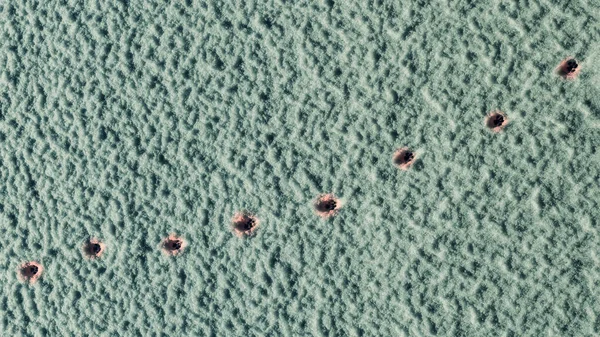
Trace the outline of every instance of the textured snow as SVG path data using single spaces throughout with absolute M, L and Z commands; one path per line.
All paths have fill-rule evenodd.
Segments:
M 345 0 L 307 1 L 4 0 L 0 4 L 0 336 L 550 336 L 599 336 L 600 328 L 599 166 L 600 124 L 600 4 L 596 1 L 440 1 Z M 231 219 L 239 212 L 254 214 L 261 223 L 250 236 L 235 236 Z M 331 192 L 343 205 L 333 217 L 322 219 L 314 210 L 315 199 Z M 45 270 L 35 285 L 19 281 L 18 266 L 28 261 L 38 261 Z M 582 69 L 575 80 L 565 80 L 554 72 L 558 64 L 569 56 L 577 59 Z M 414 150 L 417 159 L 407 171 L 396 168 L 391 157 L 403 146 Z M 162 253 L 162 241 L 172 233 L 185 239 L 186 248 L 174 257 Z M 485 126 L 486 115 L 498 109 L 511 121 L 496 134 Z M 81 248 L 91 237 L 106 246 L 100 258 L 86 259 Z

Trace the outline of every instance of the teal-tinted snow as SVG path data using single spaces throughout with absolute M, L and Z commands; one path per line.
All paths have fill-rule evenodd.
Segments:
M 599 195 L 600 88 L 600 5 L 594 1 L 339 1 L 158 1 L 154 0 L 18 1 L 0 1 L 0 331 L 7 336 L 424 336 L 597 336 L 600 332 L 598 285 L 600 281 Z M 231 218 L 244 209 L 261 219 L 255 236 L 243 240 L 232 233 Z M 323 193 L 333 193 L 344 201 L 342 210 L 332 219 L 320 219 L 313 210 L 313 201 Z M 23 261 L 42 262 L 45 272 L 34 286 L 18 282 L 17 268 Z M 565 81 L 553 71 L 568 55 L 578 59 L 582 71 L 575 81 Z M 182 254 L 171 258 L 160 251 L 161 240 L 174 232 L 189 243 Z M 417 162 L 406 172 L 391 163 L 395 149 L 406 146 L 417 152 Z M 483 125 L 486 114 L 498 108 L 511 120 L 502 133 L 494 134 Z M 91 236 L 102 240 L 107 248 L 100 259 L 85 260 L 81 247 Z

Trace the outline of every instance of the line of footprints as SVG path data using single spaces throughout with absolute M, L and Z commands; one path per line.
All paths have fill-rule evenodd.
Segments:
M 250 236 L 254 234 L 259 225 L 259 220 L 255 215 L 244 211 L 235 215 L 232 220 L 232 229 L 234 234 L 239 237 Z M 336 215 L 342 206 L 342 201 L 332 194 L 325 194 L 318 197 L 314 203 L 314 210 L 320 217 L 328 218 Z M 35 283 L 42 275 L 44 268 L 39 262 L 34 261 L 30 261 L 20 265 L 18 269 L 18 275 L 20 280 L 31 284 Z M 164 253 L 169 256 L 175 256 L 181 254 L 186 246 L 186 241 L 181 237 L 175 234 L 171 234 L 161 242 L 161 248 Z M 395 151 L 392 162 L 395 166 L 402 170 L 408 170 L 414 163 L 417 157 L 415 152 L 414 152 L 406 146 Z M 565 79 L 572 80 L 576 78 L 581 68 L 573 57 L 569 57 L 562 61 L 556 69 L 556 73 Z M 504 112 L 496 110 L 489 113 L 485 119 L 485 126 L 494 132 L 500 132 L 508 123 L 508 117 Z M 105 250 L 105 244 L 97 239 L 91 239 L 85 243 L 82 250 L 85 257 L 91 259 L 100 258 Z

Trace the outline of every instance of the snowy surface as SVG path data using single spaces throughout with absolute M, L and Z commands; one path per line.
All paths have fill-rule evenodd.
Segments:
M 600 122 L 600 3 L 596 1 L 398 1 L 394 0 L 258 1 L 170 1 L 130 0 L 44 1 L 6 0 L 0 2 L 0 329 L 5 336 L 556 336 L 598 336 L 600 332 L 600 207 L 599 168 Z M 261 223 L 249 238 L 234 236 L 231 219 L 242 210 L 255 215 Z M 313 202 L 324 193 L 332 193 L 344 203 L 336 216 L 324 219 L 315 214 Z M 45 270 L 34 285 L 19 281 L 17 268 L 26 261 L 39 261 Z M 579 60 L 581 71 L 576 80 L 564 80 L 553 71 L 569 55 Z M 416 152 L 416 163 L 407 171 L 400 170 L 391 162 L 395 150 L 407 146 Z M 162 253 L 161 240 L 175 232 L 188 244 L 176 257 Z M 511 122 L 496 134 L 484 126 L 487 113 L 502 110 Z M 86 259 L 81 248 L 90 237 L 100 239 L 107 248 L 99 259 Z

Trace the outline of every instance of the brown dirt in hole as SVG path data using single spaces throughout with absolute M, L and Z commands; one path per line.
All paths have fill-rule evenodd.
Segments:
M 43 268 L 40 263 L 33 261 L 23 263 L 23 264 L 19 266 L 18 271 L 18 275 L 20 280 L 32 284 L 36 282 L 43 273 Z
M 186 241 L 182 238 L 174 234 L 172 234 L 163 240 L 162 245 L 162 249 L 164 253 L 170 256 L 174 256 L 182 253 L 184 249 L 187 245 Z
M 248 236 L 252 235 L 258 227 L 259 221 L 256 216 L 245 212 L 242 212 L 235 215 L 232 221 L 233 225 L 233 229 L 235 234 L 240 237 L 245 235 Z
M 580 72 L 581 68 L 580 64 L 577 60 L 572 57 L 568 57 L 562 60 L 555 70 L 557 74 L 565 79 L 572 80 L 576 78 Z
M 406 147 L 398 149 L 394 154 L 393 159 L 394 166 L 395 165 L 401 169 L 406 170 L 413 164 L 416 158 L 416 156 L 415 152 L 411 150 Z
M 487 117 L 486 118 L 485 123 L 488 128 L 495 132 L 500 132 L 508 123 L 508 118 L 506 114 L 500 111 L 494 111 L 490 113 L 489 113 Z
M 97 258 L 98 258 L 102 255 L 105 250 L 105 244 L 96 239 L 91 239 L 87 242 L 86 242 L 83 248 L 84 254 L 87 257 L 92 259 Z
M 317 214 L 322 217 L 329 217 L 334 215 L 338 213 L 340 208 L 342 204 L 340 200 L 334 197 L 333 194 L 326 194 L 318 197 L 314 204 L 314 208 Z

